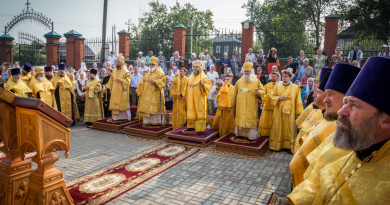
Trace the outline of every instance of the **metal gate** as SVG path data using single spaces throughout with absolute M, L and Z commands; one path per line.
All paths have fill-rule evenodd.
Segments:
M 20 65 L 24 65 L 24 63 L 28 62 L 32 64 L 33 65 L 46 65 L 46 48 L 44 44 L 34 42 L 30 44 L 17 44 L 15 56 L 14 54 L 14 61 L 20 61 Z

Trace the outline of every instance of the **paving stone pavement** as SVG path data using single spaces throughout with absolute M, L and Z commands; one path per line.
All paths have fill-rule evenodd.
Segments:
M 203 204 L 267 204 L 272 192 L 285 195 L 290 193 L 291 181 L 291 177 L 288 165 L 293 155 L 286 152 L 275 152 L 270 156 L 259 159 L 241 159 L 198 152 L 185 160 L 107 203 L 112 205 L 133 204 Z M 55 152 L 60 156 L 60 160 L 56 163 L 56 168 L 62 171 L 66 182 L 76 178 L 150 148 L 155 145 L 130 140 L 126 138 L 124 134 L 119 134 L 86 128 L 83 122 L 71 129 L 71 147 L 69 159 L 65 159 L 64 152 Z

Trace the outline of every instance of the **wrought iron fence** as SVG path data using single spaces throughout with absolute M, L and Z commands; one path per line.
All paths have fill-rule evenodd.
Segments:
M 264 54 L 267 55 L 269 50 L 273 47 L 277 49 L 277 53 L 280 58 L 285 58 L 289 56 L 295 57 L 299 56 L 300 49 L 304 51 L 306 57 L 311 58 L 314 56 L 313 48 L 316 46 L 317 42 L 316 36 L 314 30 L 302 30 L 300 31 L 255 31 L 256 41 L 254 47 L 254 53 L 257 53 L 260 48 L 264 50 Z M 323 32 L 322 29 L 319 33 L 318 44 L 323 45 L 324 30 Z
M 102 60 L 102 41 L 103 41 L 101 37 L 96 37 L 94 38 L 89 38 L 85 40 L 84 45 L 84 61 L 87 62 L 101 62 Z M 106 40 L 106 44 L 105 48 L 106 48 L 104 55 L 103 53 L 103 58 L 106 59 L 109 55 L 111 51 L 114 51 L 118 56 L 119 40 L 115 38 L 107 38 Z
M 353 48 L 355 43 L 359 43 L 359 49 L 362 50 L 363 54 L 364 57 L 377 56 L 378 54 L 382 49 L 383 42 L 382 42 L 371 37 L 368 37 L 364 39 L 362 39 L 355 37 L 358 35 L 354 34 L 339 34 L 337 37 L 337 47 L 340 47 L 344 56 L 344 57 L 348 57 L 349 52 L 354 49 Z
M 130 51 L 129 55 L 131 60 L 133 60 L 137 59 L 139 51 L 143 52 L 143 55 L 146 56 L 149 51 L 153 51 L 153 55 L 157 56 L 160 51 L 163 52 L 163 55 L 166 56 L 167 60 L 169 59 L 168 56 L 171 56 L 173 52 L 174 40 L 173 36 L 161 36 L 158 35 L 154 36 L 150 36 L 140 37 L 136 36 L 130 38 Z
M 33 44 L 19 44 L 19 43 L 14 46 L 15 51 L 13 55 L 14 62 L 15 61 L 20 61 L 21 66 L 22 65 L 27 62 L 28 62 L 34 65 L 46 65 L 46 48 L 45 44 L 43 44 L 36 42 L 31 43 Z
M 199 59 L 199 54 L 204 52 L 206 49 L 210 52 L 213 52 L 214 56 L 218 59 L 223 57 L 226 52 L 230 58 L 233 54 L 234 50 L 241 52 L 242 34 L 236 31 L 226 30 L 224 31 L 222 30 L 215 33 L 205 34 L 192 34 L 194 35 L 188 34 L 186 36 L 186 49 L 185 58 L 191 58 L 191 52 L 196 54 Z M 192 38 L 192 52 L 191 51 L 191 36 Z

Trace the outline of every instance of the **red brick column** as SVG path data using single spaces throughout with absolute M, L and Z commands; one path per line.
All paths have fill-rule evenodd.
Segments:
M 337 45 L 337 38 L 338 26 L 338 22 L 340 18 L 340 16 L 332 14 L 330 15 L 325 17 L 325 33 L 324 46 L 324 50 L 326 51 L 329 58 L 335 53 L 335 49 Z
M 53 31 L 44 35 L 44 36 L 46 39 L 46 48 L 47 52 L 46 56 L 47 60 L 46 65 L 56 65 L 59 63 L 58 60 L 58 52 L 59 44 L 60 46 L 59 40 L 61 37 L 61 35 Z
M 11 63 L 13 63 L 13 43 L 12 43 L 14 39 L 13 37 L 6 34 L 5 34 L 1 36 L 0 37 L 0 63 L 6 62 Z
M 185 51 L 186 29 L 182 24 L 181 24 L 174 26 L 174 52 L 177 51 L 178 51 L 180 56 L 185 57 Z
M 81 51 L 79 47 L 77 51 L 79 54 L 76 54 L 76 41 L 77 43 L 76 38 L 80 37 L 83 39 L 81 34 L 74 30 L 72 30 L 68 32 L 64 34 L 64 35 L 66 39 L 66 65 L 71 66 L 75 66 L 76 71 L 79 67 L 80 69 L 80 62 L 76 65 L 76 56 L 79 55 Z M 83 53 L 84 54 L 84 47 L 83 47 L 82 51 Z M 80 42 L 78 42 L 78 44 L 80 47 Z M 79 58 L 78 61 L 80 61 L 81 60 Z M 82 59 L 84 58 L 84 55 L 83 56 Z M 85 44 L 83 43 L 82 43 L 83 45 Z
M 254 24 L 252 21 L 248 20 L 241 22 L 242 26 L 242 31 L 241 50 L 241 62 L 244 63 L 245 61 L 245 56 L 248 52 L 249 47 L 250 48 L 253 48 L 253 42 L 254 28 Z
M 122 53 L 126 61 L 129 60 L 129 47 L 130 33 L 129 33 L 124 30 L 123 30 L 119 32 L 118 31 L 119 39 L 119 53 Z
M 84 42 L 85 40 L 86 39 L 81 36 L 79 36 L 75 38 L 75 45 L 74 43 L 75 49 L 75 53 L 74 61 L 75 65 L 74 66 L 75 70 L 76 70 L 80 69 L 81 65 L 81 61 L 82 62 L 84 61 L 85 47 Z

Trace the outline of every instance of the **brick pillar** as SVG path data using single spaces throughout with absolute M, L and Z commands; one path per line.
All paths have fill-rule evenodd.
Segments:
M 253 21 L 249 20 L 248 20 L 241 22 L 242 26 L 242 31 L 241 50 L 241 62 L 244 63 L 245 61 L 245 56 L 248 52 L 249 47 L 250 48 L 253 48 L 253 41 L 254 29 L 254 25 Z
M 338 26 L 338 22 L 340 18 L 340 16 L 332 14 L 330 15 L 325 17 L 325 33 L 324 46 L 324 50 L 326 51 L 329 58 L 335 53 L 335 49 L 337 45 L 337 38 Z
M 81 62 L 85 61 L 84 60 L 85 54 L 85 43 L 84 45 L 85 38 L 81 36 L 79 36 L 75 38 L 75 61 L 74 59 L 75 65 L 74 64 L 75 70 L 77 70 L 81 68 Z
M 124 30 L 123 30 L 119 32 L 118 31 L 119 39 L 119 53 L 122 53 L 125 58 L 126 61 L 130 60 L 129 59 L 129 47 L 130 33 L 129 33 Z
M 66 65 L 71 66 L 76 66 L 80 67 L 80 63 L 77 65 L 76 64 L 75 60 L 76 58 L 76 45 L 75 45 L 77 36 L 78 37 L 81 37 L 81 34 L 74 30 L 72 30 L 68 32 L 64 34 L 64 35 L 66 39 Z M 80 52 L 80 49 L 78 49 L 78 52 Z M 84 53 L 84 50 L 83 51 Z
M 53 31 L 52 31 L 44 35 L 45 39 L 46 37 L 46 48 L 47 52 L 46 56 L 47 60 L 46 61 L 46 65 L 56 65 L 59 63 L 58 60 L 58 49 L 60 44 L 59 41 L 61 37 L 61 35 Z
M 6 34 L 5 34 L 1 36 L 0 37 L 0 63 L 6 62 L 11 63 L 13 63 L 13 43 L 12 43 L 14 39 L 13 37 Z
M 186 32 L 186 28 L 181 24 L 174 26 L 174 52 L 177 51 L 180 53 L 178 54 L 184 58 L 185 58 L 185 50 Z

